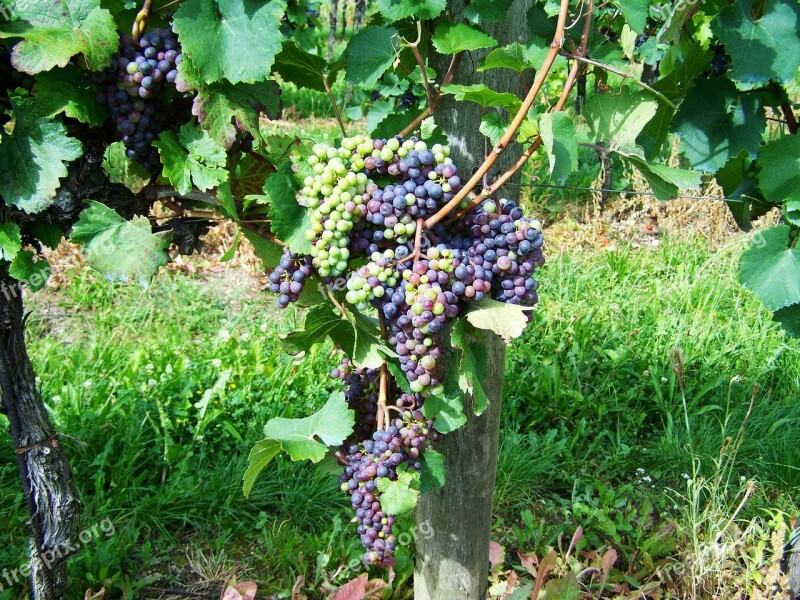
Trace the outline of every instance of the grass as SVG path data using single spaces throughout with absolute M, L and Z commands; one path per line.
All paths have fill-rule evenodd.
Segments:
M 698 542 L 690 533 L 709 505 L 718 524 L 740 497 L 742 479 L 755 484 L 746 504 L 734 515 L 736 523 L 766 523 L 765 515 L 796 514 L 800 436 L 796 425 L 800 420 L 800 344 L 787 340 L 755 298 L 735 280 L 741 240 L 716 250 L 699 243 L 663 243 L 656 251 L 618 247 L 615 251 L 553 258 L 542 272 L 542 301 L 533 325 L 509 353 L 495 507 L 495 538 L 506 547 L 541 553 L 582 525 L 581 550 L 614 547 L 630 570 L 628 578 L 643 585 L 670 562 L 682 561 Z M 299 316 L 291 310 L 278 316 L 268 300 L 197 277 L 161 274 L 148 290 L 110 285 L 86 270 L 70 272 L 70 286 L 31 299 L 30 347 L 43 392 L 59 430 L 83 442 L 66 441 L 83 502 L 82 527 L 109 519 L 115 535 L 95 538 L 71 563 L 74 598 L 105 583 L 115 596 L 137 597 L 148 584 L 177 584 L 236 566 L 266 584 L 265 592 L 287 594 L 300 575 L 309 594 L 361 551 L 335 477 L 319 468 L 277 460 L 246 500 L 241 495 L 241 478 L 249 450 L 268 418 L 304 416 L 322 404 L 330 391 L 331 347 L 318 347 L 302 358 L 284 354 L 277 336 L 294 328 Z M 0 568 L 15 568 L 25 561 L 25 516 L 10 442 L 0 438 L 0 490 L 6 500 L 0 508 Z M 398 562 L 399 579 L 410 576 L 412 549 L 402 549 Z M 717 484 L 721 456 L 726 456 L 724 484 Z M 742 430 L 734 456 L 723 452 Z M 767 537 L 779 525 L 763 525 L 756 534 Z M 747 410 L 756 385 L 755 402 L 748 419 Z

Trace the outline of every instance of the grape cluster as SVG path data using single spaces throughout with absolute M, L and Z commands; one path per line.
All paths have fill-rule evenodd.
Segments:
M 371 261 L 354 272 L 348 280 L 346 285 L 347 289 L 346 300 L 361 310 L 366 309 L 371 302 L 384 296 L 388 290 L 392 291 L 398 282 L 398 273 L 394 266 L 396 257 L 394 250 L 388 249 L 382 253 L 377 251 L 371 255 Z
M 356 368 L 349 359 L 345 358 L 331 373 L 332 378 L 341 380 L 344 385 L 345 398 L 349 406 L 356 414 L 356 427 L 354 434 L 358 440 L 367 439 L 371 436 L 376 427 L 379 390 L 379 369 Z
M 710 66 L 710 72 L 715 77 L 720 77 L 725 75 L 729 69 L 731 62 L 729 56 L 726 54 L 723 46 L 718 46 L 714 48 L 714 56 L 712 59 Z
M 375 431 L 370 438 L 358 444 L 353 444 L 338 454 L 347 464 L 340 479 L 342 490 L 349 493 L 358 526 L 357 530 L 366 552 L 363 560 L 368 564 L 383 566 L 390 565 L 397 541 L 393 531 L 395 516 L 384 511 L 381 502 L 381 492 L 378 486 L 378 479 L 385 478 L 392 482 L 398 478 L 398 469 L 403 465 L 418 472 L 421 468 L 420 456 L 437 436 L 431 422 L 426 420 L 419 410 L 411 411 L 403 411 L 402 417 L 395 419 L 384 429 Z
M 292 252 L 285 247 L 279 263 L 269 276 L 270 288 L 271 293 L 278 294 L 277 303 L 280 308 L 286 308 L 291 302 L 296 302 L 304 288 L 307 279 L 311 273 L 311 268 L 306 258 Z
M 97 93 L 97 101 L 108 106 L 111 117 L 119 132 L 129 158 L 138 160 L 150 171 L 157 170 L 159 163 L 157 151 L 151 145 L 164 125 L 164 119 L 157 98 L 167 85 L 174 84 L 182 57 L 180 45 L 175 35 L 170 28 L 163 29 L 157 28 L 143 35 L 137 44 L 129 35 L 121 38 L 118 55 L 112 58 L 111 68 L 98 77 L 106 82 L 105 88 Z

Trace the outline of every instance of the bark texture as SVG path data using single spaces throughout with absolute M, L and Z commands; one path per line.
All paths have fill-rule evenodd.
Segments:
M 26 350 L 24 331 L 25 319 L 23 309 L 22 295 L 17 282 L 8 276 L 7 269 L 0 271 L 0 386 L 3 410 L 9 421 L 10 434 L 17 449 L 17 461 L 30 517 L 30 525 L 32 533 L 30 567 L 31 596 L 35 600 L 59 600 L 65 597 L 67 584 L 65 549 L 70 548 L 77 526 L 79 505 L 73 486 L 72 474 L 64 448 L 60 445 L 36 386 L 34 372 Z
M 479 418 L 472 414 L 472 398 L 465 398 L 465 412 L 470 416 L 466 425 L 444 437 L 436 449 L 446 456 L 446 482 L 444 487 L 421 497 L 416 512 L 417 530 L 417 560 L 414 585 L 415 600 L 476 600 L 485 598 L 488 579 L 490 534 L 497 461 L 505 350 L 502 340 L 487 334 L 488 375 L 483 384 L 490 401 L 489 407 Z M 468 178 L 481 163 L 489 150 L 479 128 L 483 110 L 477 104 L 466 102 L 456 104 L 451 97 L 444 97 L 436 110 L 435 120 L 447 135 L 451 146 L 451 155 L 463 179 Z M 520 78 L 511 70 L 495 69 L 480 73 L 476 71 L 477 63 L 488 51 L 476 51 L 464 55 L 454 83 L 467 84 L 484 83 L 494 90 L 522 95 Z M 501 46 L 515 41 L 524 43 L 527 38 L 527 13 L 530 1 L 515 0 L 505 22 L 482 24 L 487 32 L 498 40 Z M 501 173 L 519 157 L 522 149 L 513 144 L 499 159 L 490 178 Z M 461 22 L 465 4 L 464 0 L 450 0 L 446 21 Z M 437 57 L 432 64 L 440 79 L 448 69 L 450 57 Z M 515 185 L 502 190 L 502 197 L 516 198 L 518 189 Z M 424 537 L 419 532 L 434 533 Z M 519 183 L 516 176 L 511 183 Z

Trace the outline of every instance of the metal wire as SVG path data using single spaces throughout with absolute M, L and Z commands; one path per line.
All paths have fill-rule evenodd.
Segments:
M 528 187 L 549 188 L 580 191 L 599 192 L 648 196 L 655 196 L 654 192 L 649 192 L 633 190 L 622 190 L 590 187 L 559 185 L 555 184 L 533 183 L 508 183 L 507 181 L 506 186 Z M 693 195 L 677 195 L 673 198 L 704 200 L 714 200 L 730 202 L 743 202 L 743 200 L 734 198 L 729 198 L 717 196 Z

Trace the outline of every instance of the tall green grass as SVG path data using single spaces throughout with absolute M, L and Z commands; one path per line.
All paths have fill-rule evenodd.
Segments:
M 536 551 L 582 524 L 588 543 L 612 543 L 627 560 L 635 556 L 669 557 L 680 540 L 658 533 L 665 523 L 680 521 L 682 512 L 668 490 L 679 488 L 687 473 L 711 479 L 721 448 L 742 424 L 755 385 L 756 400 L 730 471 L 732 481 L 756 479 L 759 488 L 746 510 L 754 514 L 767 507 L 794 510 L 800 460 L 800 344 L 787 338 L 736 278 L 738 243 L 722 249 L 666 242 L 656 250 L 620 248 L 612 252 L 553 258 L 541 273 L 541 301 L 532 326 L 509 352 L 495 508 L 496 536 L 514 546 Z M 29 347 L 58 430 L 82 441 L 66 440 L 83 503 L 82 524 L 88 527 L 107 517 L 117 526 L 115 535 L 88 546 L 70 565 L 76 591 L 107 579 L 111 588 L 134 597 L 149 580 L 141 574 L 149 567 L 185 561 L 186 548 L 207 550 L 269 582 L 269 593 L 290 590 L 297 576 L 320 583 L 319 563 L 330 572 L 359 554 L 359 544 L 335 476 L 319 468 L 278 459 L 259 480 L 249 500 L 241 495 L 241 479 L 249 450 L 269 418 L 303 416 L 321 406 L 334 385 L 327 375 L 334 362 L 332 346 L 323 345 L 302 356 L 286 355 L 278 336 L 295 328 L 301 316 L 292 309 L 278 314 L 267 297 L 250 298 L 240 289 L 227 290 L 200 277 L 161 274 L 148 290 L 110 285 L 88 271 L 76 271 L 65 289 L 30 299 Z M 10 441 L 3 435 L 0 439 L 0 569 L 24 563 L 26 530 L 25 515 Z M 669 356 L 675 347 L 682 350 L 686 407 L 680 381 Z M 410 575 L 410 556 L 404 549 L 398 567 L 401 577 Z

